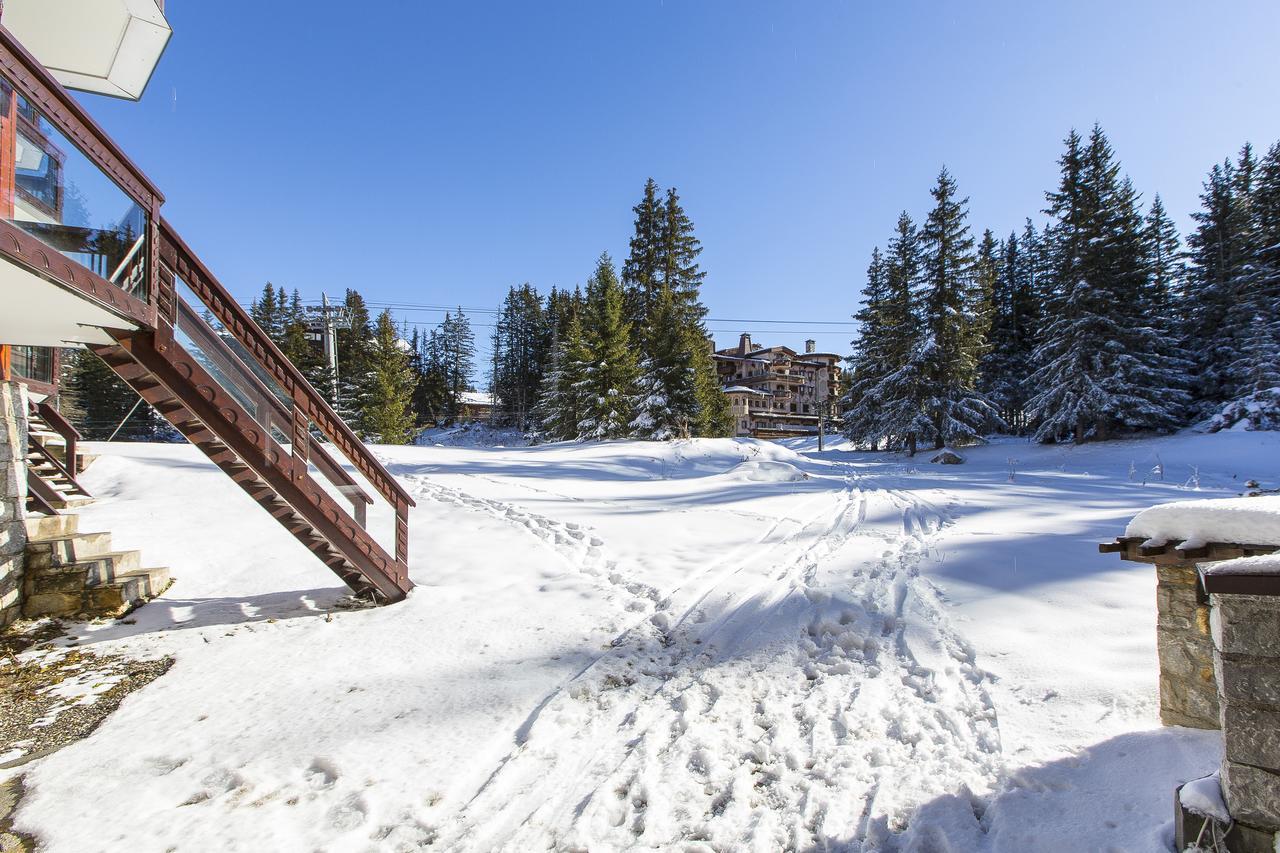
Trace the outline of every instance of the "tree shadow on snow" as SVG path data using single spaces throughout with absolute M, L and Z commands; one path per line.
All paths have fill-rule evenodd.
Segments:
M 869 821 L 863 839 L 826 839 L 815 851 L 884 851 L 890 853 L 1071 853 L 1079 851 L 1173 851 L 1173 794 L 1178 784 L 1213 773 L 1221 758 L 1221 733 L 1176 727 L 1121 734 L 1065 758 L 1011 770 L 994 796 L 982 798 L 965 791 L 942 795 L 918 807 L 901 833 L 892 833 L 883 817 Z

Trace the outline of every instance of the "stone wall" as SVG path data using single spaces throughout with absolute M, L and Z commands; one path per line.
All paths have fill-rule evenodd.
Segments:
M 17 383 L 0 381 L 0 628 L 7 626 L 20 615 L 24 552 L 26 543 L 26 534 L 23 520 L 26 490 L 27 410 L 28 403 L 25 387 Z
M 1210 633 L 1210 606 L 1201 593 L 1196 566 L 1157 566 L 1157 641 L 1160 669 L 1160 713 L 1163 724 L 1212 729 L 1219 727 L 1219 701 L 1214 669 L 1213 642 Z
M 1224 750 L 1221 779 L 1228 810 L 1237 822 L 1267 834 L 1280 832 L 1280 597 L 1228 594 L 1213 594 L 1211 622 L 1216 678 L 1220 695 Z

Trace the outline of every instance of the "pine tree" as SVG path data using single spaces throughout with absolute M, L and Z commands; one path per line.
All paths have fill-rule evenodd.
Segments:
M 1034 227 L 1028 223 L 1022 239 L 1012 232 L 999 248 L 991 301 L 992 307 L 987 351 L 980 364 L 980 388 L 995 407 L 1010 431 L 1018 435 L 1025 429 L 1026 377 L 1030 373 L 1038 308 L 1035 290 L 1036 275 L 1034 254 L 1036 238 Z
M 965 220 L 967 199 L 956 199 L 956 183 L 944 167 L 931 191 L 935 203 L 920 233 L 922 259 L 921 298 L 923 337 L 917 356 L 926 360 L 921 369 L 928 385 L 924 406 L 935 448 L 948 443 L 976 440 L 987 426 L 1000 424 L 997 412 L 977 389 L 978 360 L 985 353 L 989 294 L 984 291 L 975 269 L 974 243 Z
M 1186 266 L 1177 229 L 1165 209 L 1158 193 L 1153 199 L 1144 221 L 1143 246 L 1148 277 L 1143 297 L 1144 309 L 1164 323 L 1167 334 L 1177 334 L 1183 317 L 1183 304 L 1186 297 Z
M 1037 392 L 1027 404 L 1039 440 L 1060 439 L 1071 433 L 1077 442 L 1107 438 L 1114 429 L 1168 429 L 1178 424 L 1187 396 L 1183 387 L 1188 379 L 1157 328 L 1138 315 L 1148 288 L 1142 225 L 1136 195 L 1128 181 L 1119 179 L 1119 165 L 1103 132 L 1095 125 L 1086 147 L 1074 132 L 1068 137 L 1059 190 L 1046 194 L 1054 220 L 1045 238 L 1051 242 L 1051 301 L 1036 358 L 1040 366 L 1029 380 Z
M 258 299 L 251 303 L 250 316 L 261 329 L 274 341 L 280 341 L 282 326 L 281 315 L 287 307 L 278 298 L 275 286 L 270 282 L 266 282 Z
M 858 336 L 851 344 L 852 353 L 846 360 L 849 383 L 842 400 L 842 430 L 851 440 L 877 448 L 881 437 L 879 430 L 880 401 L 874 397 L 874 390 L 892 369 L 886 313 L 888 305 L 887 265 L 877 245 L 873 250 L 867 273 L 867 282 L 862 291 L 863 307 L 853 315 L 858 325 Z
M 471 378 L 475 370 L 475 351 L 474 336 L 469 320 L 459 307 L 454 314 L 447 314 L 440 327 L 439 343 L 446 384 L 445 417 L 450 422 L 456 420 L 460 411 L 464 392 L 472 390 Z
M 629 434 L 637 392 L 636 382 L 638 378 L 634 352 L 630 339 L 630 329 L 623 315 L 623 295 L 608 253 L 603 253 L 588 284 L 586 338 L 589 360 L 581 386 L 583 393 L 583 408 L 578 434 L 585 439 L 607 439 L 624 437 Z
M 626 320 L 637 330 L 645 329 L 653 302 L 659 289 L 663 251 L 663 240 L 666 233 L 666 211 L 660 198 L 658 184 L 651 178 L 645 182 L 642 199 L 634 208 L 634 233 L 629 246 L 629 253 L 620 273 L 625 296 Z
M 869 268 L 867 301 L 859 317 L 865 340 L 860 339 L 855 350 L 850 391 L 846 398 L 845 433 L 856 443 L 876 448 L 883 440 L 887 448 L 903 447 L 913 454 L 920 435 L 929 429 L 923 408 L 926 386 L 919 344 L 922 334 L 918 289 L 921 269 L 919 231 L 905 210 L 899 217 L 887 254 L 878 265 L 875 253 Z
M 649 353 L 641 365 L 638 399 L 632 430 L 640 438 L 659 440 L 688 437 L 694 428 L 698 413 L 698 404 L 691 350 L 673 296 L 665 285 L 660 287 L 650 312 Z
M 658 230 L 658 261 L 656 286 L 667 288 L 671 295 L 675 321 L 679 323 L 692 373 L 686 375 L 691 381 L 691 389 L 684 389 L 677 396 L 682 399 L 691 392 L 696 400 L 697 410 L 691 426 L 695 435 L 710 437 L 728 436 L 733 433 L 733 420 L 727 397 L 723 392 L 713 359 L 704 322 L 707 310 L 701 299 L 700 289 L 708 274 L 700 268 L 698 258 L 702 250 L 701 243 L 695 235 L 692 221 L 682 207 L 676 189 L 668 189 L 662 209 Z M 647 317 L 644 326 L 651 330 L 655 325 L 654 317 Z
M 115 440 L 150 441 L 165 437 L 173 432 L 172 428 L 95 354 L 85 348 L 71 348 L 62 350 L 61 369 L 61 411 L 86 440 L 108 440 L 115 432 Z
M 368 352 L 369 373 L 361 402 L 362 419 L 361 424 L 364 434 L 375 441 L 387 444 L 404 444 L 412 441 L 414 424 L 412 400 L 415 385 L 407 344 L 400 338 L 389 310 L 385 310 L 378 316 Z
M 587 366 L 590 358 L 580 317 L 581 310 L 575 306 L 565 315 L 564 332 L 556 336 L 544 375 L 535 416 L 541 436 L 554 440 L 572 440 L 578 438 L 580 422 L 584 413 L 584 385 Z
M 728 398 L 725 394 L 712 356 L 713 346 L 701 323 L 685 327 L 686 345 L 691 354 L 691 362 L 694 381 L 694 396 L 697 401 L 694 434 L 701 437 L 726 437 L 734 435 L 734 419 Z
M 370 372 L 369 357 L 372 335 L 371 319 L 362 295 L 353 289 L 347 289 L 344 302 L 349 322 L 337 330 L 338 392 L 336 411 L 352 428 L 358 430 L 363 422 L 362 402 Z
M 424 424 L 438 424 L 445 416 L 448 404 L 448 386 L 440 334 L 438 329 L 431 329 L 427 336 L 418 339 L 415 371 L 416 379 L 413 402 L 417 422 Z
M 526 283 L 518 288 L 510 288 L 494 331 L 491 384 L 494 399 L 496 416 L 499 422 L 523 430 L 527 429 L 540 387 L 546 354 L 544 340 L 546 325 L 542 301 L 533 287 Z
M 666 286 L 671 292 L 680 315 L 687 324 L 701 323 L 708 313 L 700 300 L 700 288 L 707 274 L 700 269 L 697 259 L 703 248 L 695 235 L 692 222 L 682 207 L 676 190 L 672 188 L 667 191 L 666 201 L 663 207 L 659 251 L 658 284 Z

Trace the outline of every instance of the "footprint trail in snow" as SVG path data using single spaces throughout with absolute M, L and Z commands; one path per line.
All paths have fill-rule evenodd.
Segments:
M 972 647 L 950 626 L 936 589 L 917 573 L 929 539 L 946 517 L 919 497 L 846 477 L 836 499 L 803 523 L 777 524 L 756 541 L 709 565 L 693 567 L 677 589 L 658 591 L 627 578 L 627 567 L 607 556 L 602 539 L 585 529 L 418 478 L 410 483 L 416 493 L 502 519 L 540 538 L 580 571 L 629 595 L 638 619 L 594 663 L 544 701 L 516 735 L 512 751 L 472 799 L 440 826 L 436 849 L 479 850 L 679 848 L 689 850 L 892 850 L 915 807 L 946 793 L 970 796 L 976 813 L 1001 772 L 999 725 Z

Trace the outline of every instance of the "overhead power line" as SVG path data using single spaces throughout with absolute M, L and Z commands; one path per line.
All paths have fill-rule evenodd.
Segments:
M 452 313 L 460 310 L 467 314 L 495 316 L 502 314 L 499 308 L 488 308 L 433 305 L 415 303 L 380 301 L 365 301 L 369 308 L 389 309 L 402 312 Z M 708 317 L 705 321 L 713 323 L 730 323 L 748 325 L 781 325 L 810 327 L 819 326 L 842 327 L 852 327 L 857 325 L 855 320 L 833 321 L 829 320 L 740 318 Z M 318 300 L 303 300 L 304 304 L 318 304 Z M 840 331 L 838 327 L 830 331 Z M 778 332 L 783 330 L 772 330 Z

